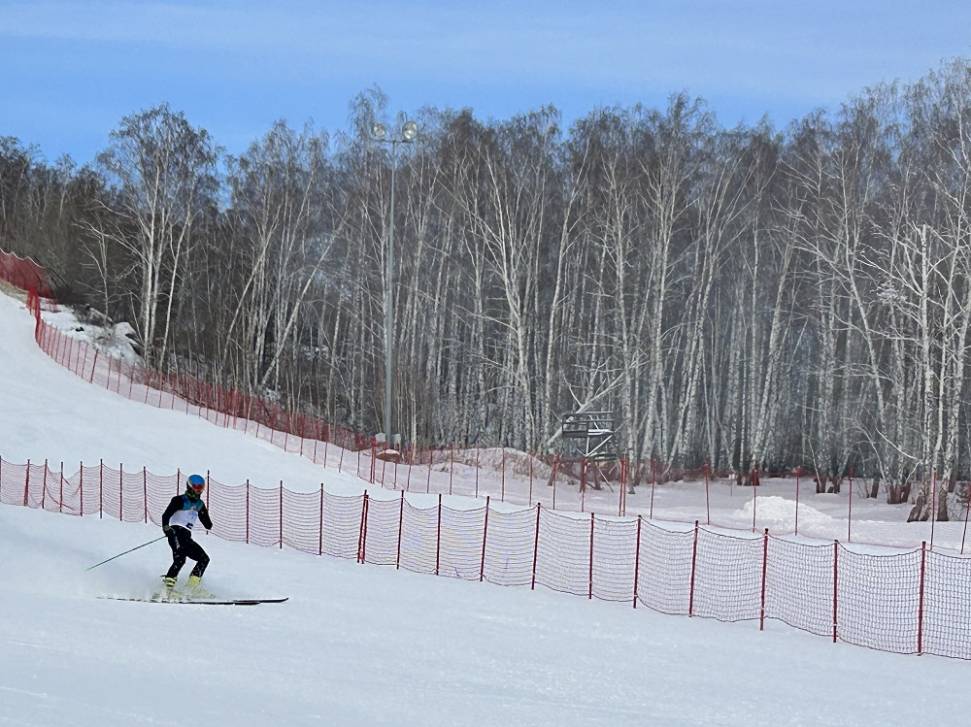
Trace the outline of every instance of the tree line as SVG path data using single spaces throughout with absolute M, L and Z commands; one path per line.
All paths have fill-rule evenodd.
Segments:
M 0 137 L 0 246 L 37 259 L 55 274 L 60 298 L 133 325 L 148 365 L 195 375 L 366 431 L 381 430 L 384 349 L 383 294 L 388 285 L 394 300 L 395 421 L 406 442 L 501 445 L 536 451 L 556 450 L 563 413 L 606 408 L 618 413 L 620 449 L 630 459 L 653 459 L 673 470 L 709 465 L 744 472 L 802 466 L 816 475 L 818 490 L 838 490 L 848 473 L 867 478 L 869 495 L 915 504 L 912 517 L 928 517 L 930 481 L 939 481 L 942 495 L 969 472 L 971 440 L 966 369 L 971 300 L 971 63 L 947 62 L 915 83 L 871 87 L 831 111 L 815 111 L 779 130 L 767 122 L 722 128 L 702 100 L 675 94 L 664 107 L 599 108 L 564 128 L 555 108 L 542 108 L 505 120 L 485 122 L 468 109 L 423 109 L 413 115 L 421 132 L 397 159 L 393 276 L 386 273 L 391 167 L 388 149 L 370 140 L 373 122 L 393 120 L 381 91 L 364 92 L 353 101 L 350 128 L 332 134 L 279 122 L 239 156 L 227 155 L 205 131 L 165 104 L 124 117 L 96 161 L 80 168 L 66 157 L 51 164 L 18 139 Z

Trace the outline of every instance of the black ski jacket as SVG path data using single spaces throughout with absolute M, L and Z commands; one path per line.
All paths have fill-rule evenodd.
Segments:
M 213 525 L 207 509 L 201 498 L 193 499 L 184 494 L 173 497 L 162 516 L 162 525 L 163 529 L 170 526 L 179 526 L 191 531 L 197 518 L 208 531 Z

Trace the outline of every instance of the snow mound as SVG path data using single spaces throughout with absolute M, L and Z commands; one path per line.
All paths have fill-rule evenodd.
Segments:
M 796 517 L 796 505 L 795 501 L 776 496 L 766 496 L 748 500 L 743 507 L 736 510 L 733 514 L 740 519 L 751 523 L 754 509 L 758 526 L 772 530 L 789 530 L 793 529 Z M 800 503 L 798 511 L 800 527 L 825 526 L 833 522 L 832 517 L 804 503 Z
M 44 320 L 63 334 L 90 344 L 102 352 L 131 364 L 141 363 L 141 359 L 134 345 L 137 334 L 128 322 L 111 323 L 100 311 L 93 309 L 82 310 L 83 315 L 65 306 L 58 306 L 56 310 L 45 313 Z

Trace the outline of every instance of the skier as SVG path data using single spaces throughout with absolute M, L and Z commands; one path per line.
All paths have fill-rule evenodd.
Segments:
M 208 531 L 213 526 L 207 509 L 201 498 L 206 485 L 206 479 L 197 473 L 187 477 L 185 494 L 173 497 L 162 516 L 162 527 L 173 553 L 173 562 L 163 580 L 166 597 L 170 597 L 174 590 L 179 573 L 187 558 L 197 561 L 188 580 L 188 591 L 190 595 L 205 597 L 209 595 L 201 587 L 201 579 L 209 563 L 209 557 L 200 545 L 192 539 L 192 528 L 198 519 Z

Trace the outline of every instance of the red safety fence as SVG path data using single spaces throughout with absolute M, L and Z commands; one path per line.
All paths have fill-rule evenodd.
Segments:
M 704 504 L 696 503 L 696 513 L 673 518 L 691 522 L 695 516 L 704 523 L 734 530 L 743 527 L 737 522 L 718 522 L 711 517 L 710 490 L 714 481 L 743 480 L 739 473 L 715 472 L 707 466 L 691 470 L 673 469 L 654 461 L 594 463 L 584 459 L 568 460 L 558 455 L 529 454 L 499 449 L 499 462 L 480 462 L 481 456 L 495 456 L 496 449 L 403 446 L 401 463 L 381 460 L 375 441 L 367 435 L 309 415 L 288 411 L 274 402 L 216 386 L 191 375 L 164 373 L 109 355 L 85 341 L 63 333 L 42 320 L 40 293 L 49 292 L 45 271 L 33 261 L 0 251 L 0 277 L 28 290 L 28 306 L 36 317 L 35 337 L 40 347 L 59 363 L 89 382 L 141 403 L 197 415 L 212 423 L 250 434 L 323 465 L 354 471 L 359 478 L 384 488 L 440 492 L 476 496 L 492 494 L 502 501 L 532 506 L 536 502 L 554 510 L 627 514 L 629 482 L 640 483 L 635 508 L 655 519 L 655 495 L 659 485 L 677 486 L 704 481 Z M 791 524 L 772 523 L 776 533 L 799 533 L 800 480 L 815 484 L 800 467 L 787 474 L 795 477 L 795 507 Z M 848 478 L 846 542 L 852 542 L 854 482 Z M 758 486 L 746 486 L 751 502 L 751 532 L 758 531 Z M 480 472 L 490 469 L 499 476 L 499 488 L 480 485 Z M 456 469 L 473 468 L 473 481 L 459 479 Z M 970 508 L 966 508 L 960 552 L 964 550 Z M 519 492 L 507 492 L 507 471 L 510 480 L 519 479 Z M 752 471 L 745 480 L 757 485 L 760 473 Z M 929 540 L 933 550 L 935 521 L 931 519 Z M 896 546 L 913 547 L 915 540 L 910 541 Z M 612 498 L 606 498 L 600 490 L 609 490 Z M 932 498 L 937 496 L 937 488 L 931 487 Z M 932 502 L 932 518 L 938 510 Z
M 82 338 L 57 330 L 40 317 L 41 300 L 31 293 L 27 301 L 36 318 L 35 337 L 40 347 L 54 360 L 88 382 L 140 403 L 200 417 L 213 424 L 249 434 L 319 464 L 354 474 L 370 484 L 387 489 L 474 496 L 492 495 L 501 501 L 532 506 L 538 502 L 548 509 L 626 515 L 628 507 L 628 483 L 637 477 L 640 483 L 635 506 L 650 519 L 655 519 L 655 495 L 661 485 L 672 488 L 697 484 L 697 497 L 691 517 L 679 520 L 736 529 L 758 530 L 760 485 L 738 488 L 751 504 L 750 526 L 712 519 L 709 490 L 716 481 L 735 487 L 730 473 L 717 473 L 706 467 L 689 470 L 670 470 L 650 460 L 633 465 L 625 461 L 602 463 L 565 459 L 558 455 L 528 454 L 502 448 L 404 448 L 402 462 L 382 460 L 373 438 L 308 416 L 289 413 L 277 405 L 234 391 L 227 391 L 188 375 L 164 374 L 105 353 Z M 784 526 L 773 525 L 774 532 L 799 534 L 800 483 L 814 493 L 814 482 L 797 468 L 793 491 L 784 494 L 795 497 L 794 518 Z M 854 482 L 849 479 L 845 540 L 852 543 Z M 893 543 L 901 547 L 913 547 L 916 541 Z M 934 523 L 930 522 L 930 544 L 934 545 Z M 480 478 L 480 474 L 491 470 L 490 482 Z
M 478 496 L 491 493 L 484 483 L 480 493 L 480 470 L 494 469 L 500 478 L 497 499 L 533 506 L 534 501 L 555 510 L 627 514 L 629 482 L 641 484 L 635 506 L 654 520 L 656 491 L 659 485 L 678 485 L 704 481 L 704 503 L 689 517 L 682 514 L 680 520 L 691 522 L 695 516 L 705 524 L 739 530 L 739 522 L 718 522 L 712 519 L 710 498 L 712 482 L 729 480 L 756 485 L 745 487 L 751 498 L 751 532 L 758 531 L 759 473 L 715 472 L 707 466 L 691 469 L 670 468 L 653 460 L 597 463 L 584 459 L 567 460 L 558 455 L 510 452 L 500 448 L 500 462 L 480 463 L 480 456 L 496 449 L 402 446 L 400 464 L 381 460 L 375 440 L 367 434 L 331 424 L 318 417 L 286 410 L 275 402 L 217 386 L 192 375 L 164 373 L 108 355 L 80 339 L 68 336 L 45 323 L 41 318 L 42 296 L 50 296 L 51 288 L 46 271 L 33 260 L 0 250 L 0 278 L 28 291 L 28 305 L 36 319 L 35 336 L 38 343 L 53 359 L 83 378 L 136 401 L 195 414 L 215 424 L 246 432 L 318 463 L 344 471 L 345 449 L 355 460 L 347 463 L 361 479 L 389 489 L 421 490 L 423 474 L 425 491 Z M 782 474 L 795 477 L 794 495 L 795 505 L 792 521 L 781 528 L 774 522 L 774 531 L 799 534 L 800 481 L 813 487 L 812 473 L 799 468 Z M 847 480 L 846 542 L 853 542 L 853 473 Z M 937 487 L 931 487 L 930 545 L 934 545 Z M 510 477 L 528 485 L 527 494 L 506 492 L 507 469 Z M 474 468 L 474 482 L 458 480 L 455 468 Z M 971 509 L 966 507 L 960 551 L 963 555 Z M 332 444 L 340 449 L 335 463 L 327 458 Z M 599 493 L 602 488 L 611 491 L 612 502 Z M 913 548 L 915 539 L 894 545 Z M 427 467 L 427 472 L 414 472 L 415 467 Z
M 393 497 L 335 495 L 324 488 L 311 492 L 226 484 L 211 479 L 205 495 L 217 536 L 229 540 L 345 558 L 417 572 L 510 586 L 539 586 L 587 598 L 630 603 L 663 613 L 737 622 L 774 620 L 829 639 L 900 654 L 933 654 L 971 660 L 971 559 L 944 555 L 925 548 L 897 554 L 860 553 L 838 543 L 810 545 L 768 535 L 727 535 L 696 524 L 683 531 L 668 530 L 646 520 L 553 512 L 540 506 L 510 512 L 494 509 L 490 502 L 473 509 L 453 509 L 439 500 L 433 507 L 417 507 L 404 491 Z M 73 514 L 157 524 L 168 500 L 183 490 L 181 472 L 161 477 L 142 468 L 80 465 L 73 473 L 41 463 L 16 464 L 0 459 L 0 503 Z
M 52 294 L 52 289 L 46 270 L 31 258 L 23 258 L 15 254 L 0 250 L 0 279 L 26 291 L 31 291 L 43 297 L 51 298 Z

